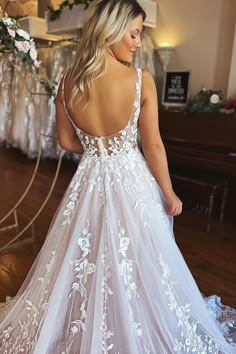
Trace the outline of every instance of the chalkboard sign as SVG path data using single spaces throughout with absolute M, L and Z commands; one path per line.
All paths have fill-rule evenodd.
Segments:
M 168 106 L 170 105 L 175 106 L 185 105 L 187 102 L 188 96 L 188 92 L 189 80 L 190 72 L 188 71 L 168 71 L 165 75 L 165 76 L 162 99 L 162 104 Z

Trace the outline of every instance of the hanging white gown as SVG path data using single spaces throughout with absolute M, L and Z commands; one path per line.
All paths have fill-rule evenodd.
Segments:
M 123 129 L 116 134 L 105 137 L 98 137 L 87 134 L 74 125 L 76 132 L 84 147 L 82 158 L 54 218 L 44 245 L 17 296 L 13 305 L 0 326 L 0 354 L 32 353 L 37 354 L 163 354 L 167 353 L 224 354 L 236 353 L 235 341 L 232 334 L 228 336 L 229 344 L 224 337 L 219 323 L 213 319 L 199 290 L 173 238 L 172 218 L 165 213 L 165 202 L 161 191 L 137 145 L 137 126 L 139 117 L 142 73 L 141 69 L 137 69 L 136 95 L 132 113 Z
M 9 93 L 11 89 L 12 77 L 12 68 L 7 54 L 5 53 L 1 53 L 0 56 L 0 83 L 1 81 L 0 90 L 0 143 L 5 142 L 9 143 L 9 133 L 11 125 L 12 116 L 11 115 L 11 106 L 12 104 Z

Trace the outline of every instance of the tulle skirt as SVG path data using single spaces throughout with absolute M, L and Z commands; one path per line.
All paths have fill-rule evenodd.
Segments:
M 37 354 L 100 354 L 104 353 L 123 354 L 207 353 L 228 354 L 236 353 L 235 326 L 236 315 L 233 309 L 221 307 L 218 297 L 209 298 L 208 302 L 204 300 L 174 240 L 172 220 L 165 212 L 165 203 L 161 190 L 150 172 L 144 159 L 140 152 L 135 152 L 132 156 L 111 158 L 104 163 L 95 158 L 83 157 L 54 217 L 45 242 L 17 296 L 12 302 L 0 326 L 0 354 L 32 353 Z M 219 311 L 216 317 L 216 307 Z

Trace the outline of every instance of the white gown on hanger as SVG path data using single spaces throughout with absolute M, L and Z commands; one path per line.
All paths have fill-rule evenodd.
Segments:
M 132 113 L 123 129 L 116 134 L 105 137 L 90 136 L 75 126 L 76 132 L 84 147 L 84 153 L 76 171 L 54 218 L 44 245 L 8 313 L 0 326 L 0 354 L 32 353 L 37 354 L 163 354 L 167 353 L 222 354 L 236 354 L 234 343 L 229 344 L 224 337 L 219 323 L 213 319 L 191 274 L 174 240 L 172 228 L 172 218 L 166 215 L 164 198 L 161 191 L 137 145 L 137 126 L 139 117 L 142 73 L 141 69 L 137 69 L 136 95 Z M 232 334 L 227 340 L 233 340 Z

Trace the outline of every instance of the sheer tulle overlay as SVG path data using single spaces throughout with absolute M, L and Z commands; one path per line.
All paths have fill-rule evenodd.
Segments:
M 0 327 L 0 354 L 24 353 L 45 354 L 100 354 L 104 353 L 123 354 L 207 353 L 228 354 L 236 353 L 235 340 L 235 310 L 228 308 L 221 309 L 227 313 L 225 325 L 219 323 L 220 313 L 216 316 L 213 309 L 220 308 L 220 302 L 215 306 L 208 298 L 208 304 L 203 298 L 173 238 L 172 218 L 166 215 L 164 198 L 137 145 L 137 126 L 140 109 L 140 100 L 142 71 L 137 69 L 136 97 L 134 103 L 133 115 L 121 131 L 108 137 L 94 137 L 84 133 L 75 125 L 76 131 L 84 147 L 84 154 L 54 218 L 44 245 L 17 296 L 12 303 Z

